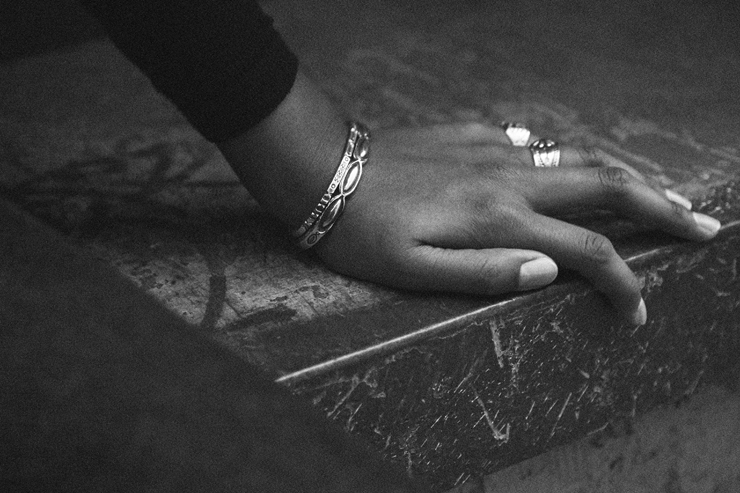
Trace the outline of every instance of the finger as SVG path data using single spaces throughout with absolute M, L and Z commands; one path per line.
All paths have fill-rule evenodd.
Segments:
M 509 143 L 501 128 L 478 122 L 467 122 L 465 123 L 453 123 L 439 124 L 418 128 L 395 129 L 386 136 L 379 132 L 386 139 L 395 141 L 407 148 L 411 148 L 422 145 L 424 149 L 428 148 L 430 142 L 443 146 L 490 145 L 491 143 L 502 144 Z
M 566 167 L 617 167 L 628 171 L 631 175 L 657 192 L 664 195 L 671 201 L 680 205 L 689 210 L 693 209 L 690 201 L 684 197 L 673 191 L 666 189 L 655 180 L 645 176 L 634 168 L 623 161 L 596 147 L 591 146 L 573 147 L 565 146 L 561 151 L 561 166 Z
M 516 218 L 517 224 L 506 243 L 522 245 L 544 253 L 551 257 L 561 266 L 578 272 L 593 283 L 595 288 L 605 294 L 616 309 L 620 312 L 632 323 L 640 325 L 645 323 L 645 307 L 640 293 L 641 287 L 639 281 L 613 247 L 610 241 L 604 236 L 574 225 L 528 211 Z
M 567 146 L 561 146 L 561 155 L 560 166 L 567 167 L 618 167 L 624 169 L 641 181 L 645 181 L 644 176 L 638 171 L 623 161 L 596 147 L 592 146 L 581 146 L 577 147 Z
M 691 201 L 687 198 L 670 189 L 663 189 L 663 192 L 668 200 L 681 206 L 691 212 L 693 206 Z
M 563 167 L 597 168 L 602 167 L 615 167 L 623 169 L 630 173 L 634 178 L 648 186 L 660 194 L 664 195 L 671 201 L 680 205 L 686 209 L 691 210 L 693 205 L 688 199 L 673 191 L 665 189 L 656 180 L 648 178 L 634 168 L 623 161 L 600 149 L 592 146 L 576 147 L 565 146 L 561 148 L 561 155 L 560 166 Z
M 555 214 L 578 208 L 605 208 L 658 228 L 675 235 L 694 240 L 706 240 L 715 236 L 720 226 L 719 222 L 705 215 L 694 213 L 675 201 L 671 201 L 666 194 L 657 191 L 636 179 L 633 175 L 621 168 L 613 167 L 602 167 L 588 170 L 560 170 L 548 169 L 536 174 L 524 193 L 533 209 L 544 214 Z
M 576 147 L 565 145 L 559 145 L 560 153 L 559 168 L 585 168 L 618 167 L 628 172 L 639 181 L 649 184 L 648 180 L 634 168 L 620 160 L 594 147 Z M 534 161 L 531 150 L 525 147 L 517 147 L 503 148 L 497 147 L 489 150 L 491 160 L 499 159 L 508 155 L 508 163 L 532 169 L 544 169 L 535 167 Z
M 512 146 L 512 142 L 502 125 L 491 125 L 479 122 L 468 122 L 465 123 L 439 124 L 419 129 L 410 129 L 406 132 L 420 132 L 425 133 L 425 137 L 432 137 L 436 143 L 447 144 L 488 146 L 498 146 L 502 145 L 507 146 Z M 531 134 L 528 143 L 537 139 L 537 135 Z
M 586 168 L 615 167 L 623 169 L 630 173 L 634 178 L 648 186 L 660 194 L 664 195 L 671 201 L 680 205 L 686 209 L 691 210 L 693 205 L 690 200 L 673 191 L 666 189 L 654 180 L 646 177 L 634 168 L 623 161 L 596 147 L 590 146 L 577 147 L 565 146 L 561 146 L 561 150 L 560 167 L 569 168 L 569 167 Z
M 558 269 L 554 261 L 541 253 L 534 251 L 502 248 L 488 249 L 455 249 L 441 248 L 429 245 L 421 245 L 416 248 L 408 266 L 413 274 L 412 287 L 418 289 L 445 290 L 490 295 L 540 288 L 550 283 L 557 277 Z

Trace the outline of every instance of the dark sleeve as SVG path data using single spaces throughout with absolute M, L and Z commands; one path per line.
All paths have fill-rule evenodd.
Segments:
M 102 23 L 111 39 L 126 56 L 148 75 L 155 87 L 175 103 L 195 128 L 211 141 L 218 142 L 237 136 L 270 114 L 291 90 L 299 63 L 272 26 L 272 19 L 263 12 L 254 0 L 205 0 L 189 1 L 167 0 L 81 0 L 82 4 Z

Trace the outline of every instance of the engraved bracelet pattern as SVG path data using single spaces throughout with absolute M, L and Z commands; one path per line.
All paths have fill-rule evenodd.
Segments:
M 293 232 L 293 236 L 298 238 L 297 242 L 300 249 L 307 249 L 311 247 L 332 228 L 343 212 L 347 199 L 356 189 L 361 178 L 364 164 L 368 161 L 370 133 L 364 126 L 358 123 L 352 123 L 343 157 L 331 183 L 314 210 L 299 228 Z
M 331 199 L 342 176 L 345 172 L 351 160 L 354 149 L 360 134 L 360 126 L 353 122 L 350 127 L 348 138 L 345 147 L 343 157 L 328 188 L 317 205 L 302 225 L 291 233 L 294 238 L 298 238 L 305 234 L 323 212 Z

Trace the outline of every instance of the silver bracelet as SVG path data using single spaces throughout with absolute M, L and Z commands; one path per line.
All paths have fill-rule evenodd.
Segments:
M 293 237 L 297 238 L 297 244 L 302 249 L 307 249 L 311 247 L 331 229 L 343 212 L 347 199 L 355 190 L 362 176 L 363 166 L 367 161 L 369 153 L 369 132 L 361 123 L 353 122 L 350 127 L 349 135 L 345 145 L 344 154 L 337 170 L 328 188 L 315 208 L 301 226 L 292 232 Z

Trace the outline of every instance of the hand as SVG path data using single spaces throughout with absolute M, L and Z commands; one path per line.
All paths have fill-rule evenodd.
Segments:
M 459 124 L 423 128 L 373 132 L 370 158 L 358 189 L 349 200 L 344 215 L 315 248 L 328 267 L 351 276 L 388 285 L 418 290 L 451 291 L 491 295 L 542 287 L 555 280 L 559 266 L 577 271 L 610 299 L 612 303 L 631 323 L 642 324 L 646 322 L 646 309 L 640 293 L 640 283 L 605 236 L 548 216 L 578 209 L 595 208 L 608 209 L 681 237 L 699 241 L 715 237 L 720 222 L 689 210 L 691 203 L 681 197 L 648 184 L 635 170 L 599 151 L 562 147 L 560 168 L 535 168 L 529 149 L 511 146 L 501 129 L 475 124 Z
M 559 266 L 578 271 L 593 283 L 630 322 L 644 324 L 647 316 L 638 281 L 606 237 L 549 216 L 574 210 L 597 207 L 608 209 L 684 238 L 702 241 L 716 236 L 720 222 L 704 215 L 690 212 L 690 201 L 650 184 L 633 169 L 597 150 L 562 147 L 560 168 L 535 168 L 529 149 L 512 146 L 500 128 L 478 124 L 461 124 L 373 132 L 370 158 L 361 181 L 335 227 L 314 248 L 329 267 L 344 274 L 393 286 L 419 290 L 452 291 L 490 295 L 541 287 L 555 280 Z M 258 202 L 294 229 L 301 224 L 315 206 L 335 172 L 347 132 L 342 118 L 320 89 L 301 70 L 290 94 L 268 118 L 246 133 L 218 146 Z

